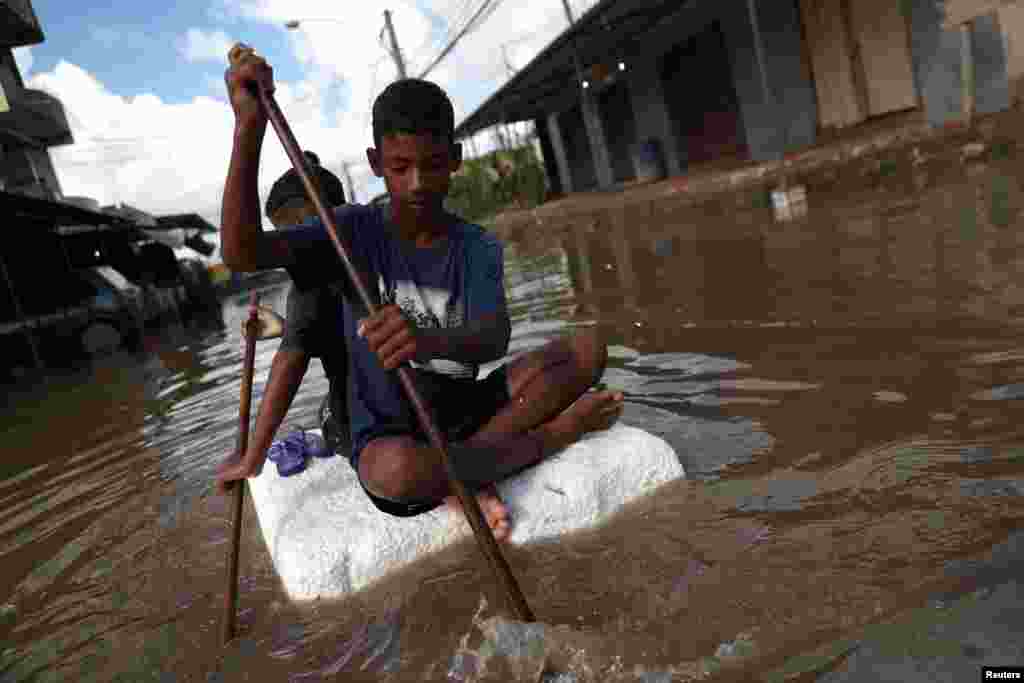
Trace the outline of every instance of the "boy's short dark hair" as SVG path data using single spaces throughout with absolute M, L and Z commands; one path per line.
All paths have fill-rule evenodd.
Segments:
M 449 97 L 441 87 L 432 82 L 415 78 L 406 78 L 393 82 L 380 93 L 373 104 L 372 119 L 374 144 L 379 149 L 383 137 L 399 133 L 412 134 L 431 134 L 454 143 L 454 109 Z
M 269 219 L 275 212 L 284 207 L 304 204 L 307 200 L 307 194 L 301 179 L 294 169 L 290 169 L 273 184 L 264 207 L 266 215 Z M 328 206 L 338 206 L 346 203 L 346 199 L 343 185 L 339 178 L 319 164 L 319 159 L 313 152 L 305 151 L 304 155 L 307 161 L 312 167 L 314 178 L 318 183 Z

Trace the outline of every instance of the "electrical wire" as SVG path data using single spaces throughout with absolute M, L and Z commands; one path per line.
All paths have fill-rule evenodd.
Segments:
M 447 56 L 464 36 L 478 28 L 482 23 L 481 19 L 486 11 L 487 13 L 486 17 L 490 17 L 503 0 L 483 0 L 482 4 L 468 23 L 452 40 L 422 73 L 419 77 L 423 78 Z
M 435 14 L 445 26 L 444 30 L 438 33 L 432 33 L 418 46 L 408 54 L 420 55 L 429 52 L 434 52 L 449 41 L 473 11 L 471 4 L 474 0 L 461 0 L 461 4 L 448 12 Z
M 456 18 L 448 23 L 448 28 L 443 35 L 432 41 L 427 41 L 432 50 L 437 50 L 440 54 L 422 74 L 426 75 L 448 53 L 461 38 L 476 30 L 481 24 L 489 18 L 500 5 L 503 0 L 481 0 L 474 5 L 472 0 L 464 0 L 456 12 Z M 421 52 L 422 48 L 418 48 L 416 52 Z

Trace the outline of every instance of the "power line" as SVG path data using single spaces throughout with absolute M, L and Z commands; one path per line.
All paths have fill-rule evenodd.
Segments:
M 475 0 L 462 0 L 461 4 L 451 12 L 440 16 L 446 25 L 445 30 L 438 35 L 429 37 L 414 51 L 418 55 L 427 52 L 435 52 L 451 41 L 452 37 L 464 29 L 470 19 L 480 7 L 473 7 Z
M 419 78 L 425 78 L 427 74 L 443 60 L 457 44 L 474 26 L 485 10 L 493 5 L 500 4 L 501 0 L 485 0 L 467 24 L 438 56 L 421 74 Z M 488 17 L 493 14 L 493 10 L 488 15 Z

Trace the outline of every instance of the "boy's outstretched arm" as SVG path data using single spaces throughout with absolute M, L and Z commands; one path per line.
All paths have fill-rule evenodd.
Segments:
M 258 100 L 250 90 L 253 84 L 259 83 L 271 93 L 273 89 L 272 68 L 250 49 L 237 46 L 232 50 L 233 64 L 225 73 L 225 80 L 235 117 L 235 125 L 230 164 L 222 201 L 221 234 L 222 261 L 232 270 L 239 272 L 252 272 L 291 265 L 293 258 L 287 242 L 280 233 L 264 233 L 262 229 L 258 191 L 259 159 L 268 120 Z

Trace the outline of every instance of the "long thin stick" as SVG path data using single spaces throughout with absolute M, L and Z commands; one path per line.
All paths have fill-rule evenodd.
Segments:
M 239 554 L 245 483 L 244 478 L 228 484 L 228 488 L 233 489 L 232 512 L 232 541 L 230 547 L 228 561 L 228 583 L 225 602 L 225 611 L 222 623 L 222 636 L 224 645 L 234 638 L 238 595 Z M 236 455 L 241 459 L 246 455 L 249 428 L 254 366 L 255 346 L 259 322 L 257 307 L 259 297 L 257 293 L 252 293 L 249 316 L 246 322 L 245 336 L 246 340 L 241 391 Z
M 497 580 L 503 588 L 518 619 L 525 622 L 534 622 L 535 618 L 485 520 L 476 498 L 468 492 L 454 471 L 445 440 L 418 391 L 408 367 L 403 365 L 396 370 L 401 383 L 432 446 L 441 452 L 450 483 L 456 494 L 481 550 L 489 562 Z M 310 174 L 300 148 L 274 97 L 259 85 L 257 94 L 271 123 L 330 236 L 351 283 L 363 305 L 372 316 L 378 311 L 359 273 L 354 266 L 347 248 L 339 239 L 335 222 Z

